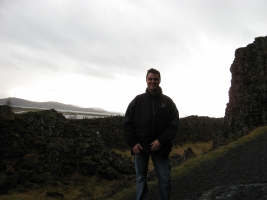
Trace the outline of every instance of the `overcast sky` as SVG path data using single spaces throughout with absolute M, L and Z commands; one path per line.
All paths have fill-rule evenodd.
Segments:
M 244 47 L 253 42 L 255 37 L 267 36 L 267 0 L 261 0 L 154 0 L 37 0 L 0 0 L 0 98 L 15 97 L 35 101 L 53 101 L 85 107 L 99 107 L 109 111 L 125 112 L 130 101 L 138 94 L 145 92 L 146 86 L 145 76 L 148 68 L 155 68 L 159 70 L 162 76 L 161 85 L 163 93 L 171 97 L 176 104 L 181 117 L 192 115 L 215 117 L 224 117 L 226 105 L 229 100 L 228 92 L 230 87 L 231 78 L 230 67 L 233 62 L 235 50 L 240 47 Z

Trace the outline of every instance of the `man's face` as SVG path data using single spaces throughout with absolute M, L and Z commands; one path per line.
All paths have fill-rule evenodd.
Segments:
M 150 72 L 147 76 L 146 80 L 148 88 L 148 89 L 151 93 L 155 93 L 156 92 L 158 88 L 160 83 L 160 79 L 158 74 L 151 73 Z

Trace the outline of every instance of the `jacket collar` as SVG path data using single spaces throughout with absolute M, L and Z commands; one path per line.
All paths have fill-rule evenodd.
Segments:
M 151 94 L 148 90 L 148 88 L 146 88 L 146 94 L 152 97 L 160 97 L 162 94 L 162 90 L 160 86 L 156 92 L 156 94 Z

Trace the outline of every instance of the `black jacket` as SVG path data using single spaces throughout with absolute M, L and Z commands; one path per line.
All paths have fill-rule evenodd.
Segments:
M 161 88 L 159 88 L 159 92 L 153 96 L 146 88 L 146 93 L 141 94 L 137 96 L 132 100 L 127 109 L 125 115 L 123 127 L 125 139 L 132 149 L 138 142 L 143 147 L 142 151 L 148 154 L 157 154 L 163 157 L 169 156 L 172 146 L 172 140 L 175 136 L 178 129 L 179 119 L 179 113 L 172 99 L 167 96 L 162 94 Z M 161 144 L 161 148 L 154 152 L 149 149 L 151 149 L 150 144 L 157 139 Z

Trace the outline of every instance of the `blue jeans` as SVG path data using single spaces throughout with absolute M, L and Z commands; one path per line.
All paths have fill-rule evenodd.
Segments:
M 151 155 L 152 160 L 154 165 L 155 171 L 158 179 L 158 183 L 160 200 L 168 200 L 170 199 L 171 187 L 171 166 L 168 158 L 165 159 L 160 157 L 156 155 Z M 137 198 L 137 200 L 147 200 L 148 198 L 148 194 L 147 177 L 148 167 L 149 155 L 143 154 L 144 153 L 140 153 L 138 154 L 134 154 L 134 161 L 136 176 Z

